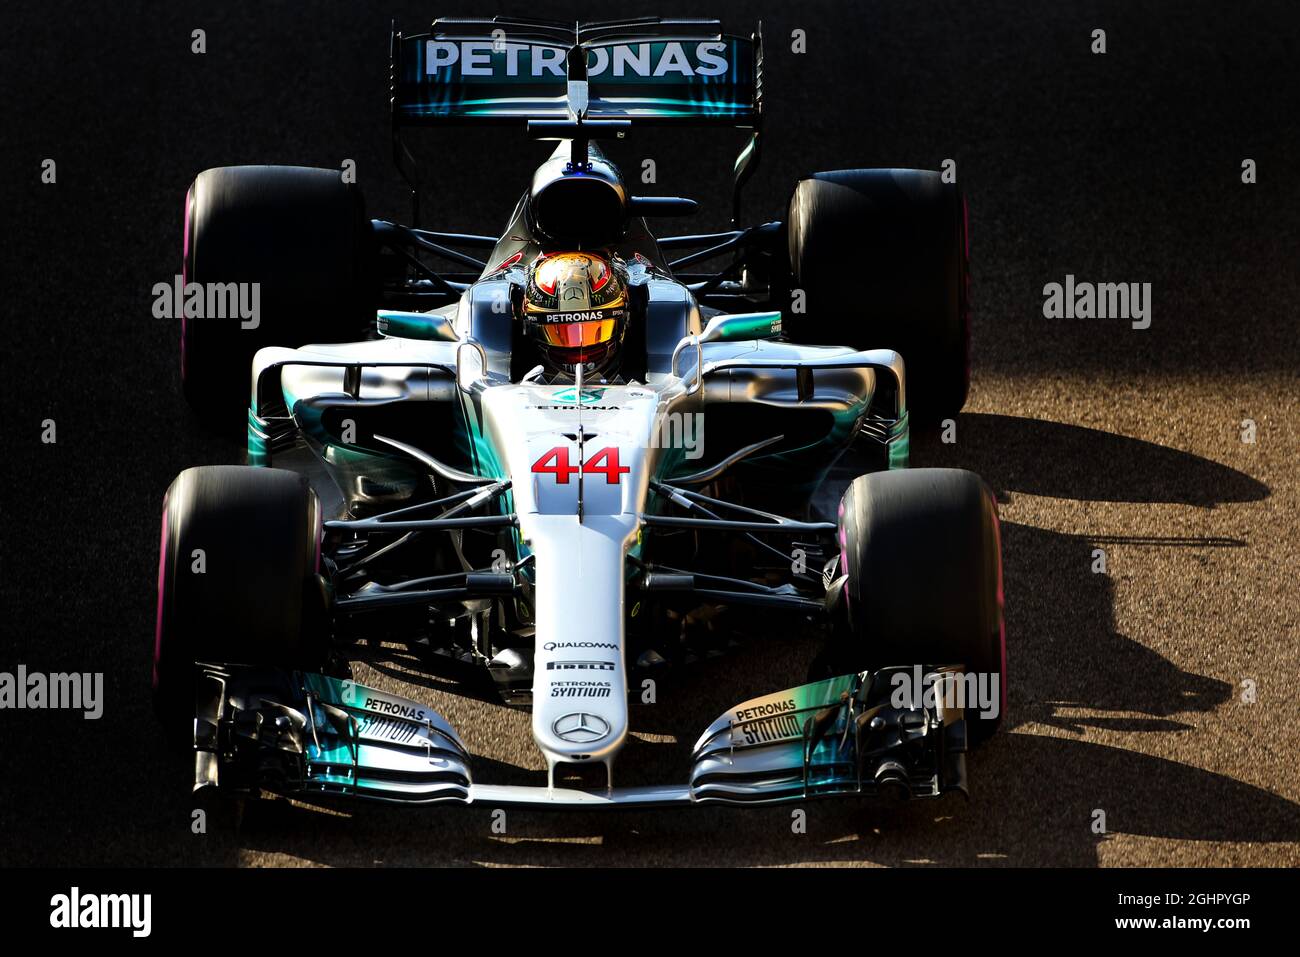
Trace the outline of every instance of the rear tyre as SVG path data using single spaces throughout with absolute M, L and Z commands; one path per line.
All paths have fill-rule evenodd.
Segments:
M 887 348 L 899 352 L 905 361 L 908 405 L 913 421 L 931 424 L 960 411 L 968 393 L 970 330 L 968 251 L 965 201 L 957 186 L 943 183 L 938 172 L 900 169 L 862 169 L 818 173 L 798 183 L 790 201 L 787 226 L 793 302 L 802 290 L 804 313 L 789 311 L 789 330 L 795 341 L 866 349 Z
M 155 710 L 169 731 L 183 737 L 195 714 L 196 661 L 206 661 L 312 669 L 322 666 L 326 655 L 325 603 L 318 571 L 321 520 L 317 498 L 302 475 L 284 470 L 231 466 L 206 466 L 184 470 L 173 482 L 164 499 L 158 578 L 158 598 L 152 684 Z
M 1006 708 L 1005 655 L 999 527 L 992 495 L 977 474 L 957 469 L 907 469 L 862 475 L 852 483 L 842 499 L 840 521 L 841 573 L 847 576 L 837 607 L 837 629 L 825 653 L 826 664 L 838 674 L 897 665 L 964 665 L 968 671 L 996 678 L 997 715 L 981 718 L 974 709 L 967 711 L 969 737 L 974 743 L 993 735 Z
M 361 339 L 372 320 L 377 297 L 373 236 L 359 187 L 344 183 L 338 170 L 269 166 L 211 168 L 199 174 L 186 194 L 183 275 L 186 284 L 257 283 L 257 321 L 239 316 L 181 318 L 181 371 L 184 396 L 203 422 L 217 429 L 242 428 L 249 396 L 251 359 L 258 349 L 272 345 L 297 347 L 309 342 L 340 342 Z M 245 286 L 245 305 L 251 305 L 252 286 Z

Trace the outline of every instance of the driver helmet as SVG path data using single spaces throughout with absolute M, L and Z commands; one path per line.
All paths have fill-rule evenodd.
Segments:
M 554 371 L 575 374 L 578 363 L 584 365 L 584 374 L 607 372 L 613 368 L 626 330 L 628 313 L 627 270 L 620 259 L 587 252 L 544 253 L 531 264 L 524 293 L 523 316 L 527 335 L 536 346 L 544 361 Z

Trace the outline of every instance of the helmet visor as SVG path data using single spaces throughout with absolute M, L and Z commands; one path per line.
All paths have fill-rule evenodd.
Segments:
M 579 348 L 605 344 L 614 338 L 616 331 L 616 319 L 610 318 L 589 321 L 573 322 L 555 322 L 539 323 L 537 327 L 541 340 L 545 345 L 563 348 Z

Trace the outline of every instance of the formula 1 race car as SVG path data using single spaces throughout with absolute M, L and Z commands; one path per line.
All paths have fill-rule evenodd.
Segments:
M 823 796 L 933 796 L 966 788 L 966 749 L 996 730 L 1006 700 L 1000 542 L 994 498 L 975 474 L 955 469 L 908 469 L 910 424 L 957 413 L 968 391 L 969 315 L 965 204 L 957 188 L 932 171 L 867 168 L 818 173 L 796 183 L 786 220 L 740 226 L 741 190 L 760 158 L 762 35 L 727 35 L 716 21 L 649 18 L 582 25 L 496 18 L 435 20 L 428 34 L 391 36 L 393 153 L 411 188 L 413 227 L 366 218 L 359 188 L 338 170 L 260 166 L 209 169 L 195 178 L 185 202 L 185 300 L 250 285 L 260 309 L 250 322 L 188 310 L 180 331 L 183 391 L 199 418 L 220 429 L 247 423 L 248 464 L 187 468 L 172 483 L 163 504 L 153 696 L 164 725 L 183 736 L 192 720 L 196 791 L 356 797 L 400 802 L 575 807 L 704 803 L 761 804 Z M 736 639 L 786 628 L 789 620 L 821 636 L 812 675 L 738 705 L 706 726 L 678 785 L 617 788 L 615 762 L 629 735 L 629 685 Z M 420 169 L 402 134 L 411 126 L 497 123 L 556 144 L 496 236 L 419 229 Z M 406 647 L 429 672 L 494 689 L 504 703 L 531 706 L 533 735 L 550 771 L 545 788 L 480 782 L 458 730 L 426 704 L 356 683 L 349 664 L 369 645 Z M 730 126 L 750 131 L 736 163 L 732 230 L 655 238 L 646 221 L 693 212 L 691 199 L 633 195 L 599 144 L 650 126 Z M 818 516 L 809 503 L 847 449 L 872 470 L 849 483 L 835 515 Z M 599 785 L 565 785 L 594 766 Z

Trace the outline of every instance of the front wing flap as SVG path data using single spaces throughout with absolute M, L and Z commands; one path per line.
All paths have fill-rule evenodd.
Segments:
M 958 691 L 963 669 L 953 667 L 890 668 L 827 679 L 747 701 L 714 720 L 694 748 L 687 784 L 590 790 L 481 784 L 472 782 L 471 756 L 450 724 L 429 706 L 347 680 L 323 675 L 230 665 L 201 665 L 195 721 L 195 787 L 250 793 L 265 790 L 286 795 L 354 798 L 413 804 L 441 803 L 555 807 L 676 806 L 711 803 L 760 805 L 832 796 L 934 797 L 951 790 L 966 791 L 966 725 Z M 899 690 L 921 676 L 928 693 L 912 698 Z

